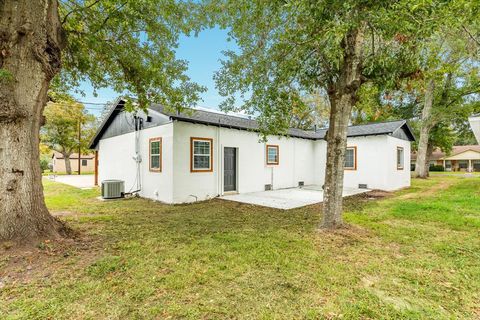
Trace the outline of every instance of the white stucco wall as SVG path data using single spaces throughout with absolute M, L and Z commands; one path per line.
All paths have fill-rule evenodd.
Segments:
M 146 129 L 140 131 L 139 144 L 142 161 L 140 165 L 141 179 L 142 186 L 140 196 L 169 203 L 173 202 L 173 151 L 173 124 L 169 123 L 163 125 Z M 135 132 L 100 140 L 99 143 L 99 182 L 109 179 L 117 179 L 125 181 L 125 191 L 127 192 L 135 190 L 136 186 L 135 182 L 136 178 L 136 165 L 133 159 L 135 152 Z M 162 137 L 162 172 L 149 172 L 149 138 Z
M 390 191 L 410 186 L 410 142 L 389 136 L 385 135 L 379 136 L 355 137 L 347 139 L 347 147 L 357 147 L 357 166 L 356 170 L 344 170 L 344 187 L 353 188 L 358 188 L 359 184 L 367 184 L 368 189 L 378 189 Z M 323 185 L 325 180 L 326 152 L 327 144 L 325 141 L 316 141 L 315 157 L 320 165 L 316 167 L 315 174 L 318 180 L 316 184 Z M 396 159 L 397 146 L 404 148 L 404 170 L 397 170 Z
M 306 185 L 315 183 L 314 176 L 314 164 L 315 160 L 313 156 L 315 141 L 304 139 L 280 137 L 269 137 L 267 144 L 259 141 L 258 133 L 253 132 L 181 122 L 174 122 L 174 159 L 175 167 L 173 180 L 174 194 L 174 203 L 188 202 L 210 198 L 223 194 L 223 147 L 237 147 L 237 189 L 239 193 L 263 191 L 266 184 L 273 184 L 274 189 L 293 187 L 297 186 L 299 181 L 303 181 Z M 213 172 L 190 172 L 190 137 L 213 138 Z M 279 145 L 279 165 L 266 165 L 266 144 Z
M 390 191 L 397 190 L 403 188 L 410 187 L 411 183 L 411 173 L 410 168 L 411 158 L 411 143 L 407 141 L 390 136 L 386 136 L 389 145 L 389 149 L 385 150 L 388 156 L 387 179 L 387 184 L 382 190 Z M 404 157 L 403 170 L 397 169 L 397 152 L 396 154 L 397 147 L 404 147 Z
M 326 142 L 322 140 L 316 141 L 304 139 L 270 136 L 267 143 L 259 142 L 260 137 L 254 132 L 181 122 L 173 122 L 156 127 L 145 129 L 140 132 L 141 173 L 142 189 L 140 196 L 169 203 L 181 203 L 212 198 L 223 194 L 223 147 L 237 147 L 237 191 L 241 193 L 263 191 L 266 184 L 273 184 L 273 189 L 296 187 L 299 181 L 303 181 L 306 185 L 320 185 L 324 184 L 326 153 Z M 348 146 L 357 146 L 357 170 L 344 172 L 344 186 L 355 188 L 360 184 L 366 184 L 371 189 L 396 190 L 410 185 L 410 142 L 389 136 L 376 136 L 348 138 Z M 135 138 L 134 132 L 100 140 L 99 145 L 99 181 L 110 179 L 124 180 L 126 191 L 133 190 L 135 184 L 136 168 L 133 158 Z M 213 172 L 190 172 L 190 137 L 213 138 Z M 162 137 L 162 172 L 149 172 L 149 138 Z M 266 165 L 266 144 L 279 145 L 279 165 Z M 396 151 L 399 146 L 404 147 L 404 170 L 397 170 L 396 161 Z

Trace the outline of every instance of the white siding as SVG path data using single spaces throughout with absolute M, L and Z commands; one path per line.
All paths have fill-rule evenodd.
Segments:
M 306 185 L 323 185 L 325 176 L 326 142 L 322 140 L 315 141 L 305 139 L 270 136 L 267 143 L 259 142 L 260 137 L 254 132 L 181 122 L 174 122 L 140 131 L 141 174 L 142 188 L 140 196 L 169 203 L 181 203 L 212 198 L 223 194 L 223 147 L 237 147 L 237 191 L 241 193 L 263 191 L 266 184 L 272 184 L 274 189 L 296 187 L 299 181 L 303 181 Z M 359 184 L 366 184 L 371 189 L 396 190 L 410 185 L 410 142 L 389 136 L 388 135 L 348 138 L 348 146 L 357 146 L 357 169 L 353 171 L 346 170 L 344 174 L 344 187 L 357 188 Z M 134 154 L 135 132 L 99 140 L 99 181 L 110 179 L 124 179 L 127 193 L 135 187 L 136 166 L 133 158 Z M 209 138 L 213 139 L 213 172 L 190 172 L 190 141 L 191 137 Z M 149 138 L 162 137 L 162 172 L 149 172 Z M 279 145 L 279 165 L 266 165 L 266 144 Z M 396 151 L 399 146 L 404 148 L 404 170 L 397 170 L 396 161 Z
M 140 132 L 139 144 L 142 161 L 140 165 L 142 189 L 140 195 L 144 197 L 169 203 L 172 203 L 173 175 L 173 123 L 163 125 L 142 130 Z M 133 159 L 135 152 L 135 132 L 125 134 L 105 139 L 99 140 L 99 182 L 109 179 L 117 179 L 125 181 L 125 192 L 133 191 L 136 187 L 136 165 Z M 149 172 L 149 138 L 162 137 L 162 172 Z
M 353 188 L 358 188 L 359 184 L 367 184 L 368 189 L 377 189 L 391 191 L 410 186 L 410 142 L 389 136 L 385 135 L 379 136 L 355 137 L 347 138 L 347 147 L 357 147 L 357 166 L 356 170 L 344 170 L 344 187 Z M 326 141 L 317 141 L 315 152 L 315 158 L 320 165 L 316 167 L 315 174 L 317 180 L 316 184 L 323 185 L 325 180 L 326 158 L 326 153 L 327 145 Z M 397 146 L 404 148 L 404 170 L 397 170 L 396 159 Z
M 259 141 L 260 137 L 254 132 L 180 122 L 174 122 L 174 161 L 175 165 L 174 176 L 174 202 L 179 203 L 207 199 L 223 194 L 223 147 L 237 147 L 237 191 L 240 193 L 260 191 L 264 190 L 266 184 L 273 184 L 273 189 L 296 187 L 299 181 L 303 181 L 306 185 L 315 183 L 314 174 L 314 166 L 315 160 L 313 156 L 316 141 L 306 139 L 279 137 L 269 137 L 267 144 Z M 213 138 L 213 172 L 190 172 L 190 137 Z M 266 144 L 279 145 L 279 165 L 266 165 Z

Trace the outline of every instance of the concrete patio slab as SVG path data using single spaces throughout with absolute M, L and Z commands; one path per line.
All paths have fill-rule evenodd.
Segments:
M 323 191 L 321 186 L 307 186 L 300 188 L 294 188 L 248 193 L 229 195 L 222 196 L 221 199 L 245 203 L 286 210 L 319 203 L 323 201 Z M 363 189 L 344 188 L 343 195 L 344 197 L 367 192 L 371 190 Z
M 94 175 L 52 175 L 54 174 L 44 177 L 45 179 L 49 179 L 49 180 L 62 183 L 83 189 L 89 189 L 94 187 Z

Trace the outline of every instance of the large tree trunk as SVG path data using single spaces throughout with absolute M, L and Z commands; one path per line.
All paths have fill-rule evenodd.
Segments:
M 72 174 L 71 163 L 70 155 L 68 154 L 63 154 L 64 158 L 65 164 L 66 173 L 69 175 L 71 175 Z
M 414 176 L 420 178 L 427 178 L 428 174 L 428 169 L 427 165 L 428 161 L 427 157 L 429 137 L 430 137 L 430 132 L 434 124 L 431 118 L 434 97 L 435 83 L 433 79 L 428 82 L 425 94 L 425 98 L 424 105 L 422 112 L 420 128 L 420 136 L 418 146 L 417 157 Z
M 39 161 L 39 129 L 43 118 L 42 113 L 46 102 L 48 86 L 52 78 L 60 69 L 61 31 L 56 0 L 0 0 L 0 69 L 9 75 L 0 80 L 0 240 L 17 240 L 30 241 L 40 238 L 55 237 L 65 230 L 62 224 L 49 214 L 44 202 Z
M 347 145 L 347 130 L 352 107 L 355 103 L 357 96 L 357 92 L 361 84 L 361 74 L 362 50 L 364 34 L 363 27 L 350 31 L 342 44 L 345 52 L 342 66 L 342 71 L 339 78 L 335 83 L 331 85 L 328 92 L 331 105 L 329 127 L 326 138 L 327 140 L 327 147 L 326 170 L 324 188 L 323 217 L 322 222 L 320 227 L 329 229 L 337 227 L 342 225 L 344 167 L 345 153 Z

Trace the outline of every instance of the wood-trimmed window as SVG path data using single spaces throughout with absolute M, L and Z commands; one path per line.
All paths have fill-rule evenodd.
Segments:
M 208 138 L 190 137 L 190 172 L 213 172 L 213 139 Z
M 149 141 L 149 171 L 154 172 L 161 172 L 162 170 L 162 138 L 160 137 L 156 137 L 154 138 L 150 138 Z
M 267 165 L 278 165 L 279 163 L 279 146 L 277 145 L 266 145 L 266 161 Z
M 403 170 L 404 168 L 404 148 L 402 147 L 397 147 L 396 159 L 397 167 L 398 170 Z
M 357 170 L 357 147 L 355 146 L 351 146 L 353 147 L 347 147 L 346 149 L 345 156 L 344 169 L 347 170 Z

